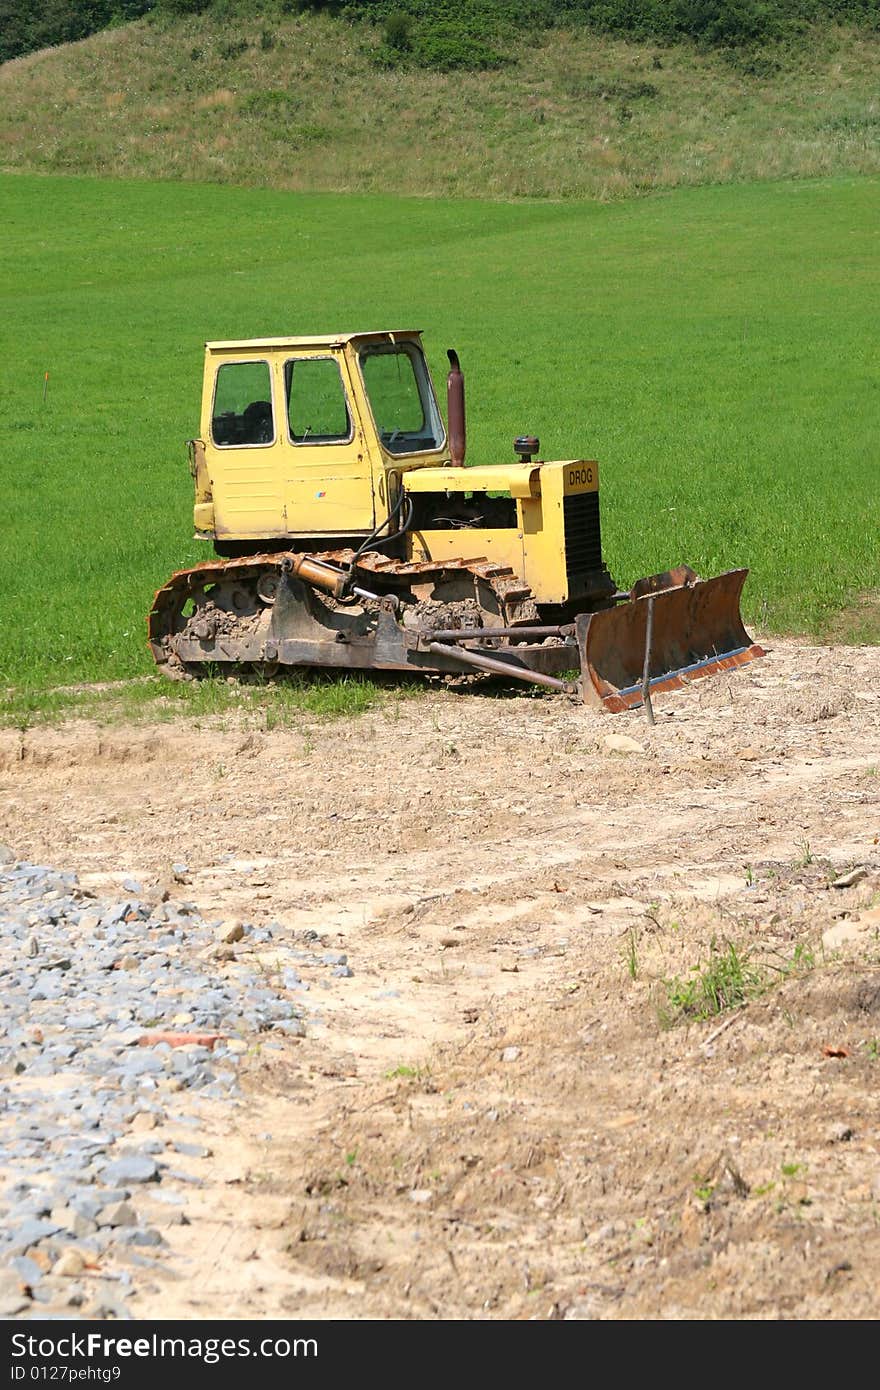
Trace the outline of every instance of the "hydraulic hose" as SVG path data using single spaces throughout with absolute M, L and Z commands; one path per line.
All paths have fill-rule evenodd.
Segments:
M 349 573 L 352 573 L 359 557 L 373 547 L 384 545 L 397 536 L 405 534 L 409 529 L 412 523 L 414 508 L 413 501 L 402 488 L 396 503 L 387 516 L 364 541 L 355 553 L 349 567 Z M 382 532 L 398 518 L 404 503 L 406 503 L 405 519 L 401 520 L 397 530 L 382 538 Z

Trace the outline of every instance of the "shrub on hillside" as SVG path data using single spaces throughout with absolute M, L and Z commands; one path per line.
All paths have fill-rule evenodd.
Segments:
M 412 46 L 411 22 L 409 17 L 399 12 L 395 12 L 386 19 L 383 27 L 384 41 L 389 48 L 401 53 L 410 51 Z
M 764 0 L 678 0 L 675 7 L 677 23 L 684 34 L 712 46 L 737 48 L 782 39 L 795 16 L 786 16 L 780 7 Z
M 407 29 L 405 43 L 391 43 L 386 35 L 383 43 L 374 52 L 374 60 L 379 67 L 388 68 L 403 66 L 443 72 L 458 70 L 485 71 L 499 68 L 512 61 L 479 36 L 475 36 L 465 28 L 441 23 L 428 23 L 418 27 L 414 33 Z
M 159 13 L 164 12 L 174 16 L 183 16 L 199 14 L 211 7 L 211 0 L 156 0 L 155 8 Z

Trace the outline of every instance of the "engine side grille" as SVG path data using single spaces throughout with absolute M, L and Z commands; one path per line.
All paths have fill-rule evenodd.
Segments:
M 577 576 L 601 569 L 602 565 L 598 491 L 565 495 L 563 502 L 564 537 L 566 556 L 566 571 L 569 576 Z

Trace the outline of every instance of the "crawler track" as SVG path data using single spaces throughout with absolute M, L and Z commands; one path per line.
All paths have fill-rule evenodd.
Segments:
M 285 551 L 208 562 L 176 573 L 156 594 L 148 619 L 148 642 L 159 670 L 173 679 L 188 679 L 219 663 L 259 670 L 271 677 L 279 668 L 278 650 L 290 627 L 272 611 L 284 581 Z M 340 646 L 353 639 L 364 649 L 386 599 L 396 599 L 396 621 L 402 632 L 417 635 L 420 631 L 453 626 L 473 627 L 476 631 L 533 623 L 539 615 L 531 591 L 511 569 L 482 559 L 416 563 L 390 558 L 376 551 L 359 556 L 354 571 L 354 583 L 378 597 L 343 606 L 315 590 L 299 588 L 315 629 L 326 623 L 326 645 L 341 655 Z M 313 558 L 346 568 L 355 556 L 351 549 L 320 552 Z M 323 652 L 320 660 L 280 663 L 334 665 Z

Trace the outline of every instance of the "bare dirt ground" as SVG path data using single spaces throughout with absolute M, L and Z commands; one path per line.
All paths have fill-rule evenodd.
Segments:
M 168 1232 L 179 1279 L 139 1281 L 130 1307 L 141 1317 L 713 1319 L 875 1319 L 880 1300 L 880 648 L 820 648 L 773 640 L 763 662 L 658 700 L 654 729 L 638 714 L 610 718 L 555 699 L 436 689 L 342 723 L 310 720 L 287 732 L 177 724 L 125 729 L 78 725 L 0 734 L 0 835 L 21 857 L 76 869 L 84 883 L 108 886 L 189 863 L 191 896 L 205 913 L 316 930 L 329 949 L 346 951 L 355 975 L 326 992 L 321 1025 L 269 1052 L 255 1039 L 246 1071 L 247 1105 L 204 1121 L 214 1151 L 205 1185 L 189 1200 L 193 1223 Z M 685 982 L 705 976 L 714 948 L 761 974 L 763 993 L 705 1020 L 675 1021 Z

